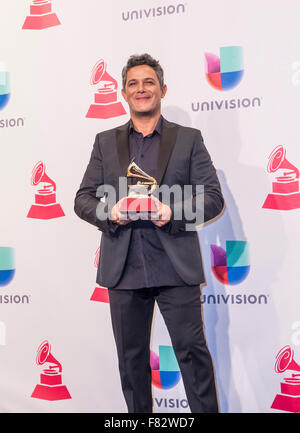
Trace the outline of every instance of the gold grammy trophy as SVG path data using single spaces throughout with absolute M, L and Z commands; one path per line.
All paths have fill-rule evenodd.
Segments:
M 142 180 L 138 180 L 135 185 L 129 185 L 129 192 L 127 197 L 121 202 L 120 212 L 128 218 L 134 220 L 141 218 L 142 219 L 150 219 L 157 211 L 157 206 L 151 195 L 154 191 L 156 189 L 157 183 L 156 179 L 145 172 L 132 160 L 127 169 L 126 177 L 131 178 L 144 179 Z

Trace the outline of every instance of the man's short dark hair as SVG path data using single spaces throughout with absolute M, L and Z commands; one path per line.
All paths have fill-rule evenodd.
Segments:
M 162 88 L 164 84 L 164 73 L 162 68 L 158 61 L 156 60 L 148 54 L 144 53 L 146 54 L 137 55 L 133 55 L 128 59 L 127 64 L 123 67 L 122 72 L 122 83 L 123 89 L 125 89 L 127 76 L 128 71 L 133 67 L 143 65 L 147 65 L 153 68 L 156 73 L 158 79 L 161 87 Z

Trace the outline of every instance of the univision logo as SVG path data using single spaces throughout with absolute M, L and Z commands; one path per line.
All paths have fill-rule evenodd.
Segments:
M 241 46 L 236 46 L 220 47 L 220 57 L 212 53 L 205 53 L 206 69 L 206 76 L 207 80 L 212 87 L 218 90 L 227 91 L 237 86 L 241 80 L 244 72 L 243 59 L 243 51 Z
M 6 67 L 4 63 L 0 62 L 0 110 L 4 108 L 7 104 L 9 100 L 10 96 L 10 95 L 9 74 L 6 69 Z
M 0 110 L 4 109 L 8 103 L 10 99 L 11 92 L 10 87 L 10 75 L 6 68 L 6 65 L 0 61 Z M 24 126 L 25 121 L 24 117 L 14 117 L 10 118 L 0 119 L 0 128 L 5 128 L 20 127 Z
M 160 345 L 159 348 L 159 356 L 153 351 L 151 349 L 150 356 L 150 363 L 152 371 L 152 384 L 156 387 L 164 390 L 172 388 L 177 385 L 180 380 L 181 375 L 178 363 L 172 346 L 166 346 Z
M 223 284 L 228 285 L 233 285 L 240 284 L 248 276 L 250 269 L 249 249 L 249 245 L 247 241 L 228 240 L 226 243 L 226 252 L 222 247 L 215 245 L 211 245 L 211 265 L 212 271 L 217 280 Z
M 239 84 L 242 79 L 244 74 L 243 55 L 243 49 L 239 46 L 220 47 L 220 55 L 218 56 L 212 53 L 205 53 L 205 72 L 206 78 L 211 87 L 220 91 L 227 91 L 231 90 Z M 249 97 L 244 97 L 216 100 L 208 100 L 191 103 L 191 108 L 193 112 L 203 111 L 201 112 L 212 111 L 246 109 L 257 108 L 261 107 L 263 98 L 256 96 L 251 96 Z
M 16 270 L 15 261 L 15 249 L 11 247 L 0 247 L 0 288 L 6 286 L 11 283 L 15 275 Z M 0 304 L 28 304 L 30 299 L 29 295 L 16 295 L 0 294 Z
M 211 255 L 211 267 L 214 277 L 222 284 L 228 286 L 236 286 L 243 282 L 247 277 L 250 271 L 250 263 L 249 244 L 247 241 L 233 240 L 226 240 L 226 250 L 217 245 L 210 245 Z M 262 293 L 258 294 L 248 293 L 239 293 L 235 291 L 234 293 L 228 293 L 224 291 L 224 293 L 202 294 L 201 299 L 201 304 L 206 304 L 257 305 L 267 305 L 269 300 L 269 294 Z
M 0 247 L 0 287 L 8 285 L 12 280 L 14 278 L 15 272 L 15 255 L 14 248 L 10 247 Z
M 185 4 L 180 4 L 174 5 L 173 3 L 168 5 L 160 6 L 156 7 L 152 7 L 145 9 L 133 10 L 125 12 L 122 12 L 122 17 L 123 21 L 133 20 L 137 19 L 141 19 L 154 18 L 166 15 L 170 15 L 177 14 L 185 12 Z

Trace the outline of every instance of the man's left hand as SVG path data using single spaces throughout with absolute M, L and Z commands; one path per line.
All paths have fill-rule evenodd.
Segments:
M 170 220 L 172 215 L 172 211 L 170 207 L 164 204 L 160 201 L 154 196 L 151 196 L 156 205 L 158 210 L 153 220 L 152 218 L 151 220 L 157 227 L 161 227 L 168 223 Z

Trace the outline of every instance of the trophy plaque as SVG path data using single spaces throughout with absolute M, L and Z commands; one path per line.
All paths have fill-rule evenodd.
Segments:
M 134 185 L 129 185 L 129 192 L 127 197 L 123 199 L 120 208 L 120 213 L 124 215 L 124 217 L 132 220 L 141 219 L 151 219 L 157 212 L 157 207 L 155 202 L 150 195 L 155 191 L 157 184 L 156 179 L 150 176 L 145 172 L 133 161 L 128 166 L 126 177 L 129 178 L 133 178 L 144 179 L 139 181 Z
M 60 363 L 55 359 L 51 353 L 51 347 L 48 341 L 44 341 L 39 347 L 37 351 L 36 363 L 39 365 L 42 365 L 49 362 L 49 368 L 44 368 L 40 376 L 40 384 L 37 384 L 31 396 L 33 398 L 41 399 L 45 400 L 52 401 L 67 399 L 72 399 L 68 391 L 66 386 L 62 384 L 62 367 Z
M 33 0 L 30 9 L 30 15 L 27 16 L 23 25 L 22 29 L 30 29 L 39 30 L 59 25 L 61 24 L 56 14 L 52 12 L 52 7 L 51 0 Z

